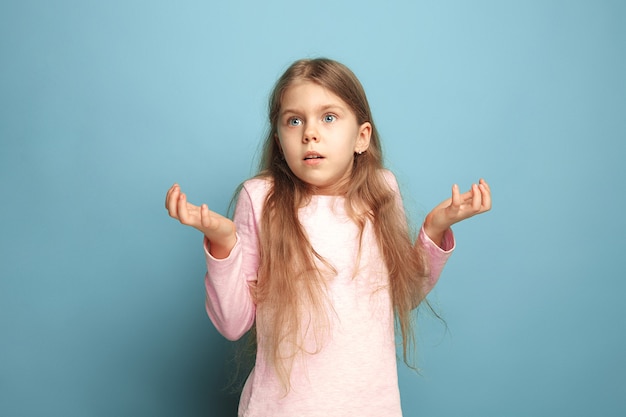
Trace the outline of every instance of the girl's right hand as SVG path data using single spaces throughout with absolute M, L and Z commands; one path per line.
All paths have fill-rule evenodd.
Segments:
M 209 251 L 213 257 L 220 259 L 227 258 L 236 242 L 236 228 L 233 222 L 229 219 L 208 209 L 206 203 L 199 206 L 194 205 L 188 202 L 185 194 L 181 192 L 179 184 L 174 184 L 168 191 L 166 197 L 165 205 L 170 217 L 179 220 L 181 224 L 192 226 L 204 234 L 210 243 Z

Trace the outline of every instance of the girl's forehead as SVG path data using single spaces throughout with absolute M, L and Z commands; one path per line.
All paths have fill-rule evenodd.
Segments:
M 283 93 L 283 97 L 288 94 L 306 91 L 309 92 L 313 91 L 315 92 L 333 94 L 328 88 L 316 82 L 310 80 L 302 79 L 297 79 L 288 84 Z
M 328 88 L 312 81 L 306 80 L 296 80 L 286 87 L 281 98 L 281 108 L 295 104 L 305 105 L 308 104 L 331 104 L 344 106 L 349 108 L 346 102 L 340 97 Z

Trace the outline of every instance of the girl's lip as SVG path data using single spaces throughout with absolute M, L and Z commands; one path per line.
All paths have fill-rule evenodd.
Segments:
M 315 166 L 319 164 L 323 161 L 324 157 L 318 153 L 316 152 L 310 151 L 305 154 L 303 161 L 306 165 L 313 166 Z
M 304 157 L 304 160 L 314 160 L 323 159 L 323 156 L 316 152 L 307 152 Z

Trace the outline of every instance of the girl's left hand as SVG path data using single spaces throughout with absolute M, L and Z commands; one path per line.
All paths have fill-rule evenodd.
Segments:
M 485 212 L 490 210 L 492 205 L 490 188 L 485 180 L 481 179 L 478 184 L 473 184 L 470 190 L 461 195 L 458 185 L 455 184 L 452 189 L 452 197 L 444 201 L 433 209 L 426 217 L 424 224 L 424 231 L 436 244 L 441 245 L 445 231 L 454 224 L 471 217 Z

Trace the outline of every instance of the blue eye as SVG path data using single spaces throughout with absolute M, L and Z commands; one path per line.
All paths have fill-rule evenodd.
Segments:
M 291 117 L 293 118 L 288 119 L 288 125 L 293 126 L 299 126 L 302 122 L 299 118 L 295 117 Z
M 325 123 L 330 123 L 334 122 L 337 118 L 336 116 L 332 114 L 327 114 L 329 115 L 325 115 L 323 119 Z

